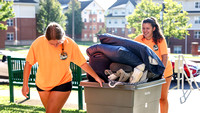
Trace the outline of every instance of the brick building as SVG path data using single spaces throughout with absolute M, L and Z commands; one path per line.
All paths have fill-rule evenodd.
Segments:
M 8 25 L 8 29 L 6 30 L 0 31 L 1 33 L 1 40 L 2 40 L 0 44 L 0 48 L 5 48 L 5 45 L 28 45 L 32 43 L 32 42 L 36 37 L 36 25 L 35 8 L 36 2 L 33 0 L 14 0 L 13 9 L 14 9 L 15 17 L 8 20 L 4 23 Z

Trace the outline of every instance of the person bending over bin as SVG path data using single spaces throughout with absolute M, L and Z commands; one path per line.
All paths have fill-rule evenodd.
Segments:
M 52 22 L 47 26 L 45 34 L 37 38 L 32 44 L 29 50 L 28 54 L 26 58 L 26 63 L 24 68 L 22 94 L 27 98 L 28 98 L 27 94 L 29 93 L 28 81 L 32 65 L 33 65 L 37 62 L 39 66 L 37 71 L 36 78 L 36 87 L 39 94 L 41 100 L 45 108 L 47 113 L 59 113 L 67 100 L 72 89 L 72 74 L 70 68 L 70 62 L 72 62 L 79 66 L 85 71 L 91 75 L 100 85 L 102 88 L 102 82 L 104 82 L 94 71 L 87 63 L 77 44 L 71 39 L 69 37 L 65 36 L 65 33 L 62 27 L 58 24 L 54 22 Z

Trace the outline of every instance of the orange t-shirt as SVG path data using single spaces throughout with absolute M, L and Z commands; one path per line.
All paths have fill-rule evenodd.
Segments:
M 63 60 L 60 59 L 60 55 L 62 51 L 62 44 L 61 44 L 57 47 L 55 47 L 49 43 L 45 36 L 40 36 L 33 42 L 29 50 L 26 60 L 27 61 L 32 65 L 38 62 L 39 68 L 38 66 L 36 77 L 36 85 L 40 88 L 44 90 L 50 90 L 54 87 L 62 84 L 68 82 L 72 81 L 72 75 L 70 67 L 70 62 L 72 62 L 80 66 L 86 62 L 86 60 L 80 50 L 77 44 L 71 39 L 67 37 L 65 37 L 64 46 L 64 50 L 67 54 L 67 59 Z
M 168 54 L 167 48 L 167 44 L 165 39 L 161 40 L 160 44 L 158 41 L 157 48 L 155 45 L 157 44 L 154 43 L 152 38 L 149 40 L 148 40 L 144 38 L 143 39 L 143 35 L 138 35 L 134 40 L 136 41 L 144 44 L 151 48 L 157 55 L 160 59 L 162 62 L 162 58 L 161 56 L 165 54 Z M 167 64 L 165 68 L 164 75 L 165 78 L 172 75 L 173 73 L 172 65 L 170 61 L 168 59 Z

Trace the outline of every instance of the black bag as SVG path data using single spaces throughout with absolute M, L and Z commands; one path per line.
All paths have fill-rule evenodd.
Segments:
M 102 53 L 99 52 L 95 53 L 89 56 L 89 64 L 101 79 L 103 79 L 107 84 L 108 82 L 108 77 L 107 74 L 106 76 L 104 72 L 107 68 L 108 70 L 111 63 L 111 61 Z M 95 79 L 91 76 L 88 74 L 87 73 L 87 77 L 89 81 L 94 82 L 95 82 Z

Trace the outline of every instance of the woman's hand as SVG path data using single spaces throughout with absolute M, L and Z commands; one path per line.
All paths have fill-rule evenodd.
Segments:
M 87 62 L 85 63 L 84 64 L 80 66 L 83 70 L 89 74 L 99 83 L 101 87 L 103 87 L 102 83 L 104 83 L 104 79 L 103 81 L 95 72 L 91 67 L 88 63 L 87 65 Z
M 29 93 L 29 89 L 28 85 L 23 85 L 22 90 L 22 94 L 27 98 L 28 98 L 27 94 Z
M 103 84 L 101 84 L 106 82 L 99 77 L 98 77 L 94 79 L 99 83 L 102 88 L 103 86 Z

